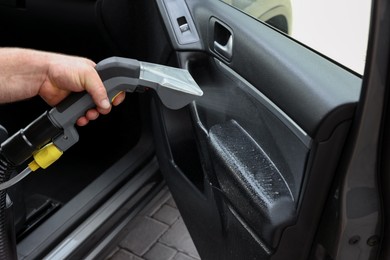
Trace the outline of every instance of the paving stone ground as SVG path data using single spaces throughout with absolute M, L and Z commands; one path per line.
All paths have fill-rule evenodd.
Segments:
M 122 232 L 125 232 L 124 237 L 115 249 L 105 260 L 200 260 L 199 256 L 186 227 L 182 219 L 168 188 L 164 188 L 155 199 L 150 202 L 137 216 L 134 220 L 125 227 Z

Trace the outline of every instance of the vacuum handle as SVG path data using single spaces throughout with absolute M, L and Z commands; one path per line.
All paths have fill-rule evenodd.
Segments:
M 90 109 L 96 106 L 92 98 L 88 93 L 84 91 L 85 92 L 73 93 L 58 105 L 49 111 L 49 117 L 53 124 L 58 128 L 63 129 L 64 133 L 55 139 L 54 142 L 62 151 L 66 150 L 78 141 L 78 134 L 75 128 L 76 121 Z M 108 97 L 111 101 L 121 92 L 124 91 L 133 92 L 138 87 L 140 72 L 140 63 L 138 60 L 116 57 L 110 57 L 98 63 L 96 69 L 106 89 Z
M 130 91 L 134 91 L 137 86 L 140 73 L 140 62 L 136 60 L 116 57 L 112 57 L 102 61 L 97 64 L 96 69 L 103 82 L 107 92 L 109 100 L 113 101 L 113 100 L 120 92 L 125 90 Z M 87 111 L 95 106 L 94 102 L 89 94 L 85 92 L 73 93 L 49 112 L 52 120 L 58 127 L 64 129 L 75 124 L 78 118 L 84 115 Z

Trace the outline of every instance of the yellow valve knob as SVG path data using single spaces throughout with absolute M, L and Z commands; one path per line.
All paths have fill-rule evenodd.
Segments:
M 46 169 L 48 167 L 58 159 L 64 153 L 56 147 L 53 143 L 49 143 L 38 151 L 37 152 L 33 154 L 34 160 L 29 164 L 29 168 L 33 171 L 34 171 L 40 168 Z

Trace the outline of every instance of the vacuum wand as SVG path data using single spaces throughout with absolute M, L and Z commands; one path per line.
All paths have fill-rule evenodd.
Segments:
M 45 168 L 58 159 L 61 154 L 72 146 L 78 141 L 79 137 L 75 126 L 77 119 L 84 115 L 87 111 L 95 106 L 91 96 L 86 92 L 81 92 L 72 94 L 57 106 L 44 113 L 26 127 L 15 134 L 2 143 L 0 149 L 1 154 L 13 165 L 19 165 L 23 163 L 32 156 L 34 156 L 34 161 L 28 165 L 32 171 L 40 168 Z M 203 95 L 202 91 L 187 70 L 149 63 L 137 61 L 137 60 L 118 57 L 112 57 L 101 61 L 97 64 L 96 69 L 103 82 L 110 100 L 113 101 L 117 95 L 123 91 L 130 92 L 138 91 L 142 92 L 148 89 L 155 90 L 160 99 L 165 106 L 171 109 L 179 109 L 187 105 L 195 99 Z M 0 190 L 4 189 L 0 183 Z
M 107 91 L 108 96 L 111 101 L 122 91 L 130 92 L 139 91 L 141 92 L 147 89 L 154 89 L 164 105 L 171 109 L 179 109 L 190 103 L 198 96 L 202 96 L 203 93 L 187 70 L 142 62 L 136 60 L 116 57 L 112 57 L 104 60 L 97 64 L 96 69 Z M 83 116 L 87 110 L 95 106 L 91 96 L 85 93 L 76 93 L 49 112 L 49 117 L 56 127 L 63 129 L 63 134 L 56 137 L 53 141 L 55 145 L 64 152 L 78 140 L 78 135 L 74 127 L 75 123 L 79 117 Z

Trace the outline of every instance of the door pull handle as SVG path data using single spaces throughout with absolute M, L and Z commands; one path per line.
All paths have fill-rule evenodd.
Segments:
M 218 41 L 214 40 L 214 50 L 221 55 L 226 58 L 230 60 L 232 56 L 233 50 L 233 37 L 234 36 L 230 35 L 228 40 L 225 45 L 220 44 Z

